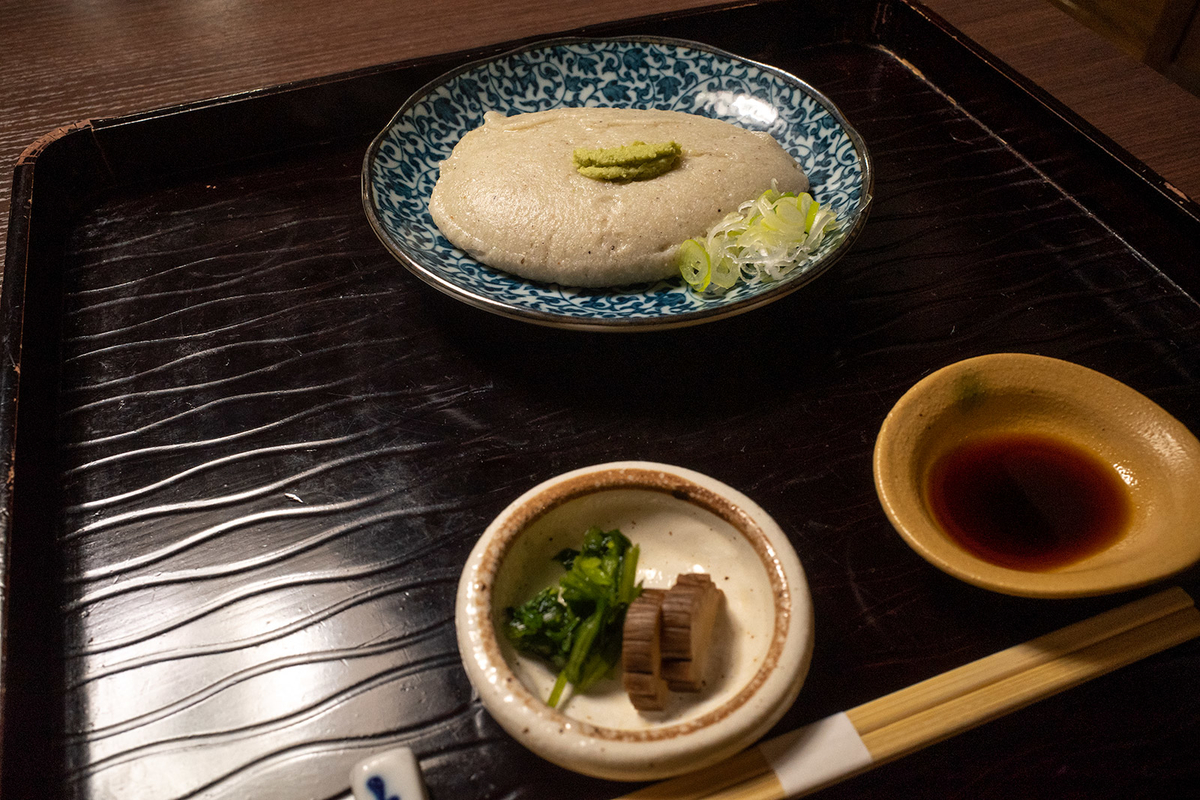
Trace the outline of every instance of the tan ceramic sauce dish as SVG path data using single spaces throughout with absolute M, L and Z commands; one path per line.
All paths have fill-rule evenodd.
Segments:
M 1070 362 L 1033 355 L 1004 353 L 969 359 L 948 366 L 919 381 L 895 405 L 881 427 L 874 453 L 874 476 L 878 496 L 893 526 L 916 552 L 942 570 L 972 584 L 1007 594 L 1031 597 L 1075 597 L 1105 594 L 1149 584 L 1181 571 L 1200 560 L 1200 442 L 1177 420 L 1136 390 L 1102 374 Z M 1128 489 L 1133 513 L 1125 534 L 1108 547 L 1081 560 L 1046 571 L 1025 571 L 1001 567 L 976 557 L 950 539 L 933 519 L 926 492 L 929 469 L 942 455 L 974 438 L 1011 432 L 1053 435 L 1091 452 L 1115 468 Z

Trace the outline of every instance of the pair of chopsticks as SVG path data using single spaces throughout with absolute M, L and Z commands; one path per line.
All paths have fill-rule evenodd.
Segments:
M 617 800 L 781 800 L 806 794 L 900 757 L 1200 635 L 1200 613 L 1190 595 L 1174 587 L 999 652 L 761 744 L 719 764 L 641 789 Z

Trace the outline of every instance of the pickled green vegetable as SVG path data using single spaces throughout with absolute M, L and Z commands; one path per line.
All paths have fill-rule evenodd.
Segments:
M 546 587 L 521 606 L 506 609 L 505 634 L 520 653 L 545 660 L 560 671 L 547 703 L 552 707 L 557 706 L 567 685 L 582 692 L 610 673 L 620 660 L 622 632 L 626 609 L 642 590 L 635 580 L 639 548 L 618 530 L 606 531 L 594 526 L 586 532 L 580 550 L 566 549 L 554 556 L 567 570 L 556 586 Z

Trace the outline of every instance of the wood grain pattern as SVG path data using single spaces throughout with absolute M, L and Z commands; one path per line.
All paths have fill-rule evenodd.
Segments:
M 88 118 L 109 117 L 390 62 L 558 31 L 618 18 L 717 4 L 711 0 L 643 0 L 635 7 L 621 0 L 567 0 L 555 4 L 553 17 L 540 0 L 498 0 L 489 4 L 445 0 L 435 15 L 413 0 L 276 1 L 259 3 L 230 0 L 197 3 L 40 0 L 9 0 L 4 6 L 0 37 L 0 217 L 7 221 L 11 190 L 11 167 L 28 144 L 57 127 Z M 1200 102 L 1043 0 L 929 0 L 931 8 L 1081 114 L 1189 196 L 1200 196 Z M 0 248 L 7 233 L 0 228 Z
M 977 42 L 1066 105 L 1172 183 L 1180 193 L 1193 198 L 1200 197 L 1200 100 L 1043 0 L 985 0 L 973 3 L 962 0 L 929 0 L 925 4 Z
M 1144 57 L 1147 44 L 1154 32 L 1156 24 L 1168 0 L 1050 0 L 1051 2 L 1139 59 Z

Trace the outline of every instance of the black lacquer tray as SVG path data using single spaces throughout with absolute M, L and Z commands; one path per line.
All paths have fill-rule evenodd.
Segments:
M 619 336 L 545 329 L 485 314 L 437 293 L 399 266 L 376 240 L 362 214 L 358 179 L 364 149 L 410 92 L 452 66 L 512 45 L 401 64 L 133 117 L 86 123 L 49 141 L 18 164 L 3 294 L 4 575 L 3 798 L 347 798 L 347 770 L 357 759 L 396 743 L 415 748 L 434 799 L 612 797 L 627 788 L 552 768 L 509 739 L 477 704 L 459 663 L 452 618 L 455 583 L 469 547 L 491 517 L 530 485 L 574 467 L 616 459 L 660 460 L 705 472 L 753 496 L 789 533 L 810 577 L 818 641 L 809 680 L 779 730 L 812 721 L 1123 602 L 1130 596 L 1054 602 L 1003 597 L 954 581 L 923 562 L 891 530 L 873 494 L 870 459 L 875 434 L 889 408 L 911 384 L 943 364 L 992 351 L 1024 351 L 1073 360 L 1127 382 L 1200 430 L 1200 211 L 1117 147 L 919 7 L 885 1 L 752 4 L 574 31 L 584 35 L 646 33 L 696 39 L 795 73 L 830 96 L 864 137 L 876 163 L 876 206 L 854 250 L 812 286 L 755 313 L 698 328 Z M 1200 781 L 1200 644 L 1192 642 L 826 791 L 824 797 L 1174 798 Z

